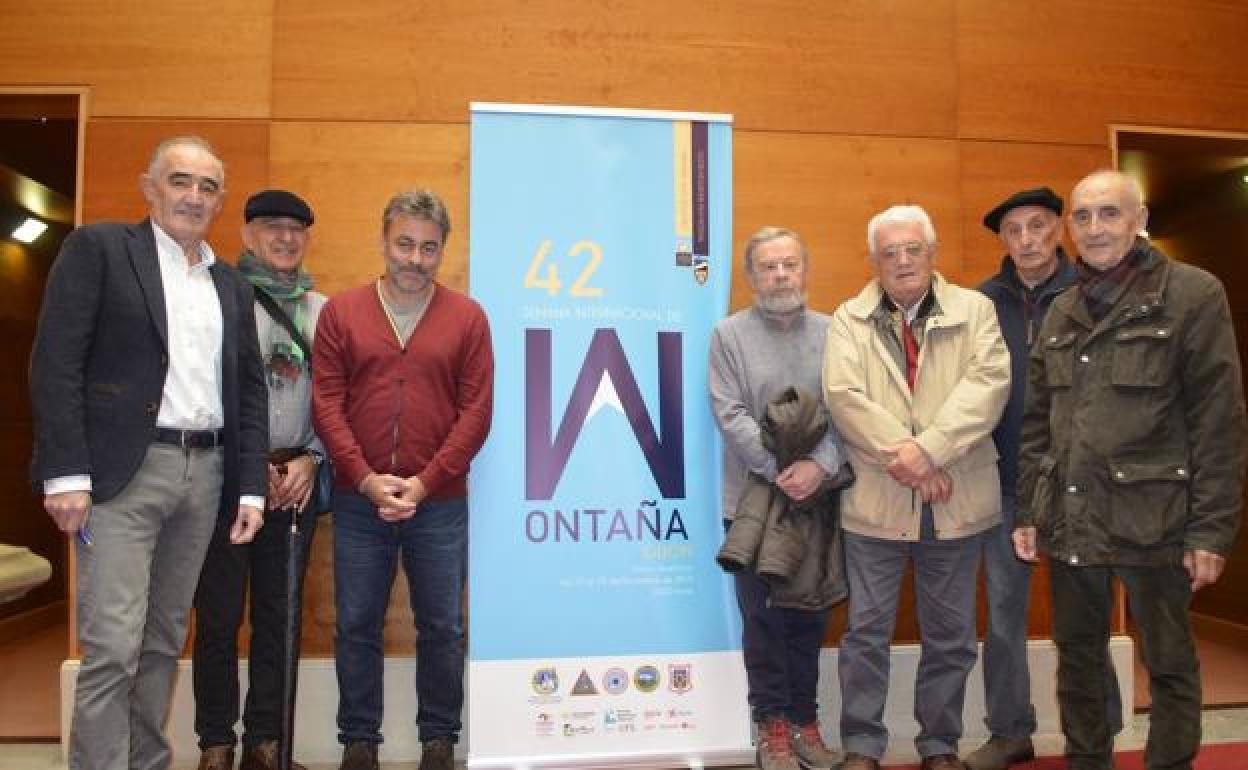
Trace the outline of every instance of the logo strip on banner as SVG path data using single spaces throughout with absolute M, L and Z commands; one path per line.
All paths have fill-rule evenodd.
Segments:
M 704 121 L 693 122 L 691 130 L 693 206 L 693 253 L 695 257 L 709 258 L 709 174 L 708 125 Z
M 717 115 L 474 103 L 471 132 L 470 290 L 489 314 L 496 362 L 494 420 L 489 440 L 472 465 L 470 504 L 469 768 L 587 768 L 699 766 L 746 763 L 753 754 L 738 613 L 731 583 L 713 561 L 723 535 L 718 486 L 719 436 L 707 405 L 707 353 L 713 326 L 727 311 L 731 266 L 731 118 Z

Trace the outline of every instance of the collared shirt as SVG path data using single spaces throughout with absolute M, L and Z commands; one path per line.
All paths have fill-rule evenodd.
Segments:
M 215 255 L 206 241 L 199 244 L 199 262 L 192 266 L 180 246 L 153 221 L 167 320 L 169 363 L 157 419 L 157 426 L 185 430 L 217 430 L 225 425 L 222 398 L 222 363 L 221 359 L 223 324 L 220 303 L 209 269 L 215 262 Z
M 921 300 L 914 303 L 907 309 L 900 308 L 886 293 L 882 292 L 879 305 L 872 316 L 875 320 L 876 328 L 886 346 L 892 354 L 900 371 L 906 372 L 906 356 L 904 347 L 902 327 L 903 323 L 911 326 L 916 345 L 921 349 L 924 341 L 924 329 L 929 318 L 942 312 L 930 286 Z

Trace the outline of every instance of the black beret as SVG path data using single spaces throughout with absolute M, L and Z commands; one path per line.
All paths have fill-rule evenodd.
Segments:
M 1063 210 L 1063 199 L 1047 187 L 1041 187 L 1018 192 L 1008 197 L 985 215 L 982 221 L 984 225 L 995 233 L 999 233 L 1001 221 L 1006 214 L 1012 209 L 1023 206 L 1041 206 L 1049 209 L 1060 216 Z
M 244 213 L 245 221 L 250 222 L 258 217 L 289 217 L 309 225 L 314 224 L 314 215 L 309 205 L 302 199 L 289 191 L 272 189 L 259 192 L 251 196 L 245 204 Z

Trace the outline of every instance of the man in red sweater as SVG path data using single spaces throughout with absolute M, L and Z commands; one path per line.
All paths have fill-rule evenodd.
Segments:
M 451 770 L 461 721 L 464 644 L 462 601 L 467 559 L 467 476 L 469 464 L 488 434 L 492 410 L 493 358 L 487 319 L 476 301 L 435 281 L 451 225 L 444 202 L 429 190 L 416 190 L 395 195 L 385 207 L 381 242 L 386 271 L 382 278 L 332 298 L 322 311 L 316 336 L 313 399 L 313 420 L 336 470 L 334 545 L 336 621 L 335 659 L 340 697 L 337 720 L 344 751 L 340 770 L 376 770 L 383 709 L 383 622 L 397 561 L 401 556 L 417 630 L 417 717 L 424 770 Z

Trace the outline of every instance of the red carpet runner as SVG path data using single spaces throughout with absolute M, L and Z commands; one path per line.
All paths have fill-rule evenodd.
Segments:
M 1224 743 L 1203 745 L 1193 765 L 1194 770 L 1248 770 L 1248 743 Z M 1015 765 L 1013 770 L 1066 770 L 1067 765 L 1063 757 L 1041 757 L 1031 762 Z M 1118 770 L 1144 770 L 1143 751 L 1131 751 L 1115 754 L 1115 765 Z M 888 770 L 915 770 L 918 765 L 890 765 Z

